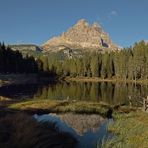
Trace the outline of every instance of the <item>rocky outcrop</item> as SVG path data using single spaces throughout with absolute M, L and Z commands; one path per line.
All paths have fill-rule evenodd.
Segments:
M 15 50 L 22 51 L 42 51 L 42 49 L 36 45 L 30 44 L 20 44 L 16 45 L 9 45 L 10 48 L 15 51 Z
M 62 50 L 66 48 L 75 49 L 84 49 L 84 51 L 110 51 L 117 50 L 119 49 L 117 45 L 114 44 L 111 40 L 109 36 L 102 28 L 98 23 L 95 23 L 91 25 L 89 25 L 87 21 L 83 19 L 81 20 L 80 20 L 72 27 L 66 32 L 57 37 L 55 37 L 49 40 L 45 43 L 42 45 L 44 51 L 48 51 L 57 52 Z

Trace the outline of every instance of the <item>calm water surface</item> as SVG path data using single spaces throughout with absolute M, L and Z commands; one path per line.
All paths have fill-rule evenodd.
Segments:
M 0 96 L 13 98 L 24 99 L 28 98 L 33 99 L 46 99 L 67 100 L 95 101 L 99 102 L 100 101 L 105 102 L 109 104 L 125 104 L 127 105 L 131 103 L 134 106 L 140 105 L 139 102 L 141 101 L 141 97 L 145 97 L 148 96 L 148 85 L 133 84 L 131 83 L 128 84 L 124 83 L 111 83 L 103 82 L 99 83 L 85 82 L 72 82 L 68 83 L 65 82 L 56 84 L 48 85 L 14 85 L 4 86 L 0 87 Z M 129 100 L 129 96 L 131 96 L 132 100 Z
M 105 140 L 107 138 L 112 138 L 110 137 L 114 136 L 107 132 L 107 124 L 112 121 L 110 120 L 104 119 L 100 116 L 99 115 L 95 115 L 75 114 L 68 113 L 64 114 L 52 114 L 38 115 L 34 115 L 34 118 L 38 120 L 40 122 L 44 122 L 46 121 L 55 123 L 55 124 L 59 131 L 62 131 L 67 132 L 73 135 L 78 141 L 78 143 L 77 148 L 92 148 L 96 147 L 97 143 L 103 139 Z
M 141 101 L 142 103 L 142 97 L 148 96 L 148 85 L 144 85 L 128 83 L 129 84 L 123 83 L 111 83 L 103 82 L 99 83 L 85 82 L 72 82 L 68 83 L 64 82 L 62 83 L 46 85 L 18 85 L 0 86 L 0 97 L 8 97 L 14 99 L 42 99 L 65 100 L 79 100 L 83 101 L 104 102 L 113 105 L 122 104 L 136 106 L 142 106 Z M 92 148 L 96 145 L 97 141 L 101 140 L 106 137 L 110 136 L 106 129 L 107 125 L 110 120 L 106 120 L 98 115 L 94 115 L 60 114 L 61 115 L 53 114 L 35 115 L 33 116 L 39 121 L 48 121 L 56 123 L 58 130 L 65 131 L 71 133 L 79 142 L 78 148 Z M 131 96 L 131 99 L 128 97 Z

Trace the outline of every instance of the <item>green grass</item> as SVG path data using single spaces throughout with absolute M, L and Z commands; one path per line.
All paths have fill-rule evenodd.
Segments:
M 8 106 L 11 109 L 23 111 L 32 110 L 45 110 L 49 112 L 60 113 L 68 112 L 79 113 L 86 113 L 90 114 L 91 113 L 96 113 L 105 116 L 107 111 L 110 107 L 111 106 L 105 105 L 107 104 L 93 102 L 79 101 L 66 101 L 48 100 L 29 100 L 31 101 L 27 101 L 19 103 L 12 104 Z
M 113 108 L 113 115 L 115 119 L 115 120 L 114 124 L 110 124 L 108 127 L 108 131 L 114 134 L 115 135 L 113 139 L 110 139 L 104 142 L 102 142 L 102 147 L 105 148 L 144 148 L 148 147 L 148 117 L 147 113 L 142 112 L 138 110 L 135 108 L 131 108 L 124 106 L 122 106 L 117 109 L 116 110 L 114 106 L 110 106 L 102 103 L 95 102 L 81 101 L 65 101 L 51 100 L 48 99 L 44 100 L 27 100 L 23 102 L 20 102 L 8 105 L 8 108 L 13 110 L 24 111 L 34 111 L 38 113 L 42 110 L 44 110 L 48 112 L 59 113 L 64 113 L 66 112 L 91 114 L 92 113 L 99 114 L 103 116 L 106 116 L 106 114 L 109 108 Z
M 41 113 L 39 112 L 46 113 L 63 113 L 68 112 L 77 113 L 94 114 L 98 114 L 103 116 L 106 117 L 106 114 L 109 108 L 113 110 L 113 114 L 120 113 L 128 113 L 132 111 L 136 111 L 138 109 L 136 108 L 131 108 L 127 106 L 119 106 L 117 109 L 116 106 L 112 106 L 108 104 L 106 104 L 102 102 L 98 102 L 80 101 L 65 101 L 67 100 L 62 101 L 49 99 L 37 100 L 39 99 L 36 99 L 32 100 L 28 100 L 21 102 L 15 102 L 11 104 L 8 104 L 7 108 L 14 110 L 23 111 L 27 111 L 35 113 Z
M 115 119 L 115 123 L 108 126 L 108 131 L 109 131 L 115 134 L 114 138 L 111 140 L 109 140 L 105 143 L 104 143 L 102 147 L 105 148 L 147 148 L 148 146 L 148 114 L 143 112 L 139 112 L 140 111 L 136 112 L 132 112 L 128 114 L 116 114 Z

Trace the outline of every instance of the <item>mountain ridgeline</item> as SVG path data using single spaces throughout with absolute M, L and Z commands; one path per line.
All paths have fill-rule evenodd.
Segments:
M 109 36 L 98 23 L 93 23 L 91 26 L 86 20 L 82 19 L 81 19 L 73 26 L 65 32 L 60 35 L 61 36 L 51 38 L 51 39 L 46 42 L 42 45 L 40 47 L 32 44 L 22 45 L 10 45 L 10 47 L 14 50 L 18 50 L 25 54 L 27 53 L 27 49 L 29 49 L 29 52 L 35 54 L 39 52 L 48 53 L 52 54 L 55 53 L 61 57 L 70 58 L 81 57 L 87 52 L 91 52 L 102 53 L 120 50 L 120 49 L 117 45 L 113 43 Z
M 63 50 L 69 50 L 73 51 L 75 49 L 80 49 L 83 51 L 81 52 L 99 52 L 112 51 L 119 50 L 119 47 L 112 42 L 109 36 L 102 28 L 98 23 L 95 23 L 91 25 L 86 21 L 87 20 L 81 19 L 72 27 L 66 32 L 62 33 L 62 35 L 53 38 L 44 43 L 42 47 L 44 51 L 49 52 L 57 52 Z M 74 52 L 75 54 L 76 50 Z

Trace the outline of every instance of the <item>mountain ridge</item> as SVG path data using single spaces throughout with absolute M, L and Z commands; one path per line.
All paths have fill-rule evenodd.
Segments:
M 62 50 L 66 48 L 75 49 L 82 49 L 85 51 L 110 51 L 119 50 L 119 47 L 115 44 L 112 41 L 109 36 L 98 23 L 94 23 L 91 25 L 84 19 L 80 19 L 75 25 L 68 29 L 68 31 L 61 34 L 60 36 L 54 37 L 50 39 L 42 45 L 43 51 L 48 52 L 48 51 L 53 52 L 57 52 Z

